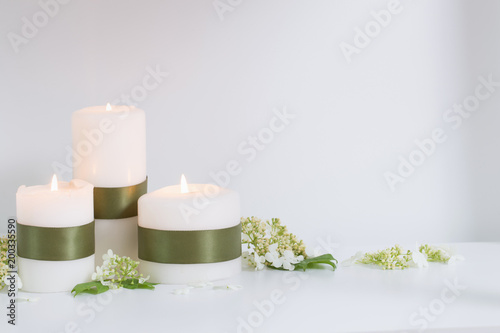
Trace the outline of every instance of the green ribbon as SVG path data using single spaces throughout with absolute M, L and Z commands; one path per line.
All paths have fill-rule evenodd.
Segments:
M 236 226 L 222 229 L 185 231 L 160 230 L 145 228 L 139 226 L 138 235 L 138 255 L 140 259 L 158 263 L 183 264 L 192 264 L 221 262 L 235 259 L 241 256 L 241 223 Z
M 137 216 L 138 212 L 137 201 L 143 195 L 147 193 L 147 179 L 143 182 L 135 185 L 123 187 L 94 187 L 94 217 L 97 219 L 119 219 Z
M 59 261 L 75 260 L 88 257 L 95 253 L 95 222 L 94 221 L 84 225 L 72 227 L 42 227 L 26 225 L 17 222 L 17 252 L 19 257 L 36 260 Z

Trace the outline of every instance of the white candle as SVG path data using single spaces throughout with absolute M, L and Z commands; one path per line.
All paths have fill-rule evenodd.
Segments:
M 93 186 L 86 181 L 74 179 L 70 182 L 61 182 L 44 185 L 27 187 L 23 185 L 19 187 L 16 195 L 17 215 L 18 225 L 48 228 L 57 228 L 76 227 L 88 224 L 93 221 Z M 94 254 L 80 259 L 55 261 L 30 259 L 19 256 L 18 261 L 19 275 L 23 284 L 23 290 L 30 292 L 49 292 L 70 291 L 76 284 L 90 281 L 94 268 Z M 18 239 L 20 247 L 23 239 Z
M 190 184 L 187 191 L 181 185 L 169 186 L 147 194 L 139 198 L 139 227 L 158 230 L 181 231 L 210 230 L 229 228 L 240 224 L 240 208 L 239 195 L 234 191 L 209 184 Z M 241 256 L 231 260 L 211 263 L 177 264 L 152 262 L 139 258 L 141 274 L 149 275 L 152 282 L 171 284 L 183 284 L 216 280 L 231 277 L 241 271 Z
M 99 188 L 109 188 L 133 186 L 146 181 L 146 142 L 145 115 L 144 111 L 132 106 L 108 106 L 99 106 L 82 109 L 73 113 L 72 121 L 74 164 L 73 169 L 74 177 L 86 180 Z M 102 262 L 101 256 L 109 249 L 122 256 L 127 256 L 137 259 L 137 216 L 115 219 L 100 219 L 96 211 L 96 261 L 99 266 Z

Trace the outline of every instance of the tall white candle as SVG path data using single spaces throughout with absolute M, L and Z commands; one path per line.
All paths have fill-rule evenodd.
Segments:
M 145 111 L 131 106 L 111 106 L 98 106 L 82 109 L 73 113 L 72 123 L 74 163 L 73 170 L 75 178 L 83 179 L 100 188 L 107 188 L 124 187 L 136 185 L 146 180 L 146 136 Z M 137 259 L 137 216 L 117 219 L 100 219 L 96 213 L 96 261 L 99 266 L 102 262 L 101 255 L 109 249 L 120 255 Z
M 169 186 L 147 194 L 139 198 L 139 227 L 158 230 L 181 231 L 210 230 L 234 227 L 240 223 L 240 207 L 239 194 L 233 191 L 209 184 L 190 184 L 187 191 L 181 185 Z M 215 280 L 231 277 L 241 271 L 241 257 L 221 262 L 186 264 L 159 263 L 149 261 L 139 258 L 141 263 L 140 270 L 145 275 L 149 275 L 152 282 L 171 284 L 183 284 Z
M 27 226 L 50 228 L 56 228 L 75 227 L 85 225 L 93 221 L 93 186 L 87 182 L 75 179 L 70 182 L 57 182 L 57 190 L 52 184 L 28 187 L 24 186 L 19 187 L 16 195 L 17 215 L 18 223 Z M 30 259 L 19 256 L 18 261 L 19 275 L 23 283 L 23 290 L 30 292 L 47 292 L 70 291 L 76 284 L 90 281 L 94 268 L 94 254 L 80 259 L 56 261 Z M 20 244 L 23 239 L 18 239 Z M 47 246 L 51 245 L 48 241 Z

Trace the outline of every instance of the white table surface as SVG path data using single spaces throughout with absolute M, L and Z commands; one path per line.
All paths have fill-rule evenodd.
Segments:
M 0 332 L 175 332 L 416 332 L 424 319 L 418 313 L 419 309 L 431 307 L 428 332 L 500 332 L 500 243 L 461 243 L 455 245 L 459 253 L 466 257 L 466 261 L 451 265 L 432 263 L 426 269 L 409 269 L 401 271 L 386 271 L 364 266 L 339 267 L 334 273 L 328 270 L 312 270 L 305 272 L 286 272 L 267 269 L 257 272 L 247 268 L 238 276 L 226 281 L 218 281 L 217 285 L 233 284 L 244 286 L 240 291 L 213 290 L 208 288 L 195 289 L 188 295 L 175 295 L 171 292 L 180 286 L 159 285 L 155 291 L 141 290 L 126 290 L 113 294 L 108 292 L 99 296 L 84 295 L 74 298 L 68 293 L 41 294 L 21 293 L 20 297 L 39 298 L 37 302 L 18 302 L 16 329 L 12 329 L 6 322 L 6 296 L 5 291 L 0 295 L 2 307 Z M 333 254 L 340 260 L 344 260 L 359 250 L 376 250 L 380 248 L 341 247 Z M 278 304 L 274 304 L 267 317 L 258 310 L 256 303 L 269 304 L 273 294 L 282 294 Z M 253 326 L 238 329 L 239 318 L 247 322 L 250 316 Z M 457 291 L 449 287 L 449 283 L 457 283 L 461 286 Z

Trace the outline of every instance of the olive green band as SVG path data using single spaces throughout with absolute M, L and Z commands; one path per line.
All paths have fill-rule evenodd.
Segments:
M 147 177 L 144 182 L 135 185 L 123 187 L 115 187 L 111 188 L 105 187 L 94 187 L 94 217 L 97 219 L 119 219 L 137 216 L 138 212 L 137 201 L 143 195 L 147 193 Z
M 36 260 L 59 261 L 75 260 L 88 257 L 95 253 L 95 222 L 94 221 L 84 225 L 72 227 L 42 227 L 26 225 L 17 222 L 17 252 L 19 257 Z
M 138 255 L 140 259 L 158 263 L 183 264 L 192 264 L 221 262 L 235 259 L 241 256 L 241 223 L 236 226 L 222 229 L 208 230 L 180 231 L 174 231 L 160 230 L 145 228 L 139 226 L 138 235 Z

